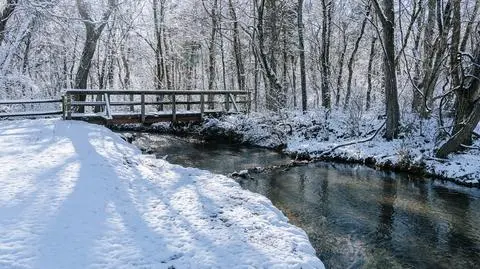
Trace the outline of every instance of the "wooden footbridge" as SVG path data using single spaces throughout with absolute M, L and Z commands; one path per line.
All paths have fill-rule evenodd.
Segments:
M 0 112 L 0 118 L 9 118 L 22 117 L 33 118 L 56 115 L 61 116 L 66 120 L 80 120 L 103 124 L 114 124 L 135 123 L 150 124 L 158 122 L 177 122 L 200 121 L 205 115 L 217 116 L 224 113 L 248 113 L 250 109 L 251 97 L 250 92 L 242 91 L 200 91 L 196 90 L 188 91 L 146 90 L 141 91 L 127 90 L 85 90 L 69 89 L 63 91 L 61 99 L 41 100 L 20 100 L 0 101 L 0 110 L 2 106 L 21 108 L 24 111 L 16 112 Z M 57 103 L 58 110 L 32 109 L 32 106 Z

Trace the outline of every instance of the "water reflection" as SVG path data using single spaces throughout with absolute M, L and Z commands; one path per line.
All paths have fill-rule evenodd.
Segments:
M 305 230 L 317 252 L 328 268 L 475 268 L 480 262 L 480 191 L 391 173 L 384 173 L 360 166 L 319 163 L 303 167 L 295 167 L 287 171 L 280 169 L 261 174 L 254 175 L 255 180 L 240 180 L 242 187 L 266 196 L 289 217 L 291 221 Z M 197 167 L 224 174 L 251 167 L 285 163 L 289 159 L 275 153 L 259 149 L 195 145 L 170 138 L 166 138 L 157 148 L 158 156 L 169 155 L 168 160 L 179 164 Z M 159 143 L 148 140 L 152 145 Z
M 393 228 L 392 226 L 394 221 L 394 205 L 396 197 L 396 189 L 397 191 L 396 181 L 393 179 L 386 179 L 382 181 L 382 194 L 380 203 L 380 214 L 377 228 L 377 232 L 376 236 L 379 244 L 391 242 L 391 236 Z

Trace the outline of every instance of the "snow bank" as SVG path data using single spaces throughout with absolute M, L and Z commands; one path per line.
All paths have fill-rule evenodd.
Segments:
M 453 154 L 446 160 L 439 160 L 435 158 L 435 151 L 443 141 L 438 138 L 438 128 L 436 120 L 420 120 L 412 115 L 404 115 L 401 138 L 388 142 L 379 135 L 367 143 L 358 143 L 339 148 L 326 155 L 324 153 L 339 145 L 368 138 L 383 124 L 384 120 L 375 114 L 360 114 L 335 110 L 327 113 L 323 111 L 312 111 L 305 115 L 298 113 L 271 114 L 231 115 L 220 119 L 211 119 L 203 127 L 203 134 L 211 130 L 221 129 L 229 133 L 240 134 L 242 142 L 272 148 L 276 148 L 281 145 L 285 147 L 285 152 L 294 155 L 315 158 L 321 157 L 331 159 L 370 164 L 374 166 L 402 170 L 422 172 L 466 185 L 480 185 L 480 150 L 473 149 L 457 154 Z M 472 148 L 480 148 L 480 143 L 478 139 Z
M 120 139 L 117 135 L 102 127 L 79 122 L 66 122 L 58 120 L 21 121 L 1 122 L 0 134 L 0 268 L 236 268 L 323 268 L 304 231 L 289 224 L 287 218 L 264 197 L 241 189 L 237 183 L 226 177 L 191 168 L 184 168 L 141 155 L 137 149 Z

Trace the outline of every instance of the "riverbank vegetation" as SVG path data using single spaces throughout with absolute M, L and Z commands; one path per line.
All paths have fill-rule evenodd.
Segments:
M 443 141 L 438 135 L 438 122 L 433 119 L 418 121 L 415 114 L 406 115 L 398 139 L 387 141 L 379 135 L 384 125 L 384 120 L 377 118 L 375 113 L 367 113 L 360 115 L 353 119 L 351 114 L 347 114 L 342 111 L 318 111 L 306 114 L 300 113 L 281 113 L 226 116 L 220 119 L 209 119 L 203 124 L 194 128 L 189 128 L 188 132 L 196 134 L 214 141 L 219 139 L 278 149 L 290 155 L 298 160 L 327 160 L 341 162 L 361 163 L 376 168 L 394 171 L 407 172 L 417 176 L 428 176 L 439 179 L 444 179 L 468 186 L 479 186 L 480 174 L 478 167 L 480 167 L 480 141 L 475 141 L 472 147 L 458 154 L 453 154 L 447 159 L 436 158 L 436 150 Z
M 100 1 L 86 0 L 5 0 L 0 2 L 0 99 L 59 97 L 62 88 L 201 90 L 239 90 L 252 92 L 251 110 L 258 113 L 251 121 L 270 118 L 279 120 L 269 124 L 272 138 L 288 133 L 287 150 L 302 151 L 302 147 L 309 149 L 309 155 L 324 157 L 362 145 L 364 153 L 373 147 L 383 151 L 390 149 L 386 155 L 402 155 L 402 160 L 419 159 L 428 167 L 432 160 L 435 173 L 451 178 L 473 177 L 471 182 L 478 182 L 477 172 L 467 169 L 478 149 L 480 110 L 480 70 L 479 1 L 459 0 L 370 0 L 366 1 L 240 0 L 197 0 L 185 1 L 161 0 Z M 295 146 L 294 137 L 310 136 L 311 132 L 319 138 L 301 146 Z M 457 165 L 464 173 L 452 173 L 457 169 L 438 168 L 436 163 Z M 298 115 L 301 111 L 312 123 L 299 123 Z M 343 126 L 338 139 L 331 138 L 337 131 L 330 126 Z M 328 138 L 333 143 L 323 147 L 318 146 Z M 1 111 L 12 110 L 16 107 L 6 106 Z M 345 147 L 341 143 L 353 143 Z

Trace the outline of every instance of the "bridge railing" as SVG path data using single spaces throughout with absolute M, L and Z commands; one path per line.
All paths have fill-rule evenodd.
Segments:
M 19 117 L 33 117 L 46 116 L 63 115 L 63 109 L 62 105 L 63 101 L 62 99 L 36 99 L 34 100 L 14 100 L 0 101 L 0 106 L 5 106 L 11 108 L 16 107 L 15 111 L 9 112 L 0 112 L 0 119 L 6 118 Z M 31 107 L 27 109 L 27 105 L 32 105 L 32 106 L 44 104 L 54 104 L 58 104 L 58 109 L 54 110 L 44 110 L 34 109 Z M 20 110 L 17 106 L 21 106 Z
M 131 90 L 88 90 L 68 89 L 64 91 L 63 102 L 64 104 L 63 115 L 65 119 L 72 119 L 72 114 L 78 112 L 81 107 L 84 115 L 87 107 L 97 114 L 101 112 L 106 119 L 112 119 L 113 113 L 123 112 L 127 111 L 134 115 L 140 115 L 142 123 L 144 121 L 149 112 L 161 113 L 171 115 L 172 121 L 176 121 L 178 112 L 184 107 L 184 111 L 200 113 L 201 117 L 207 112 L 227 112 L 231 111 L 240 112 L 250 112 L 251 95 L 250 92 L 242 91 L 200 91 L 196 90 L 186 91 L 150 90 L 139 91 Z M 115 111 L 114 107 L 119 109 Z

